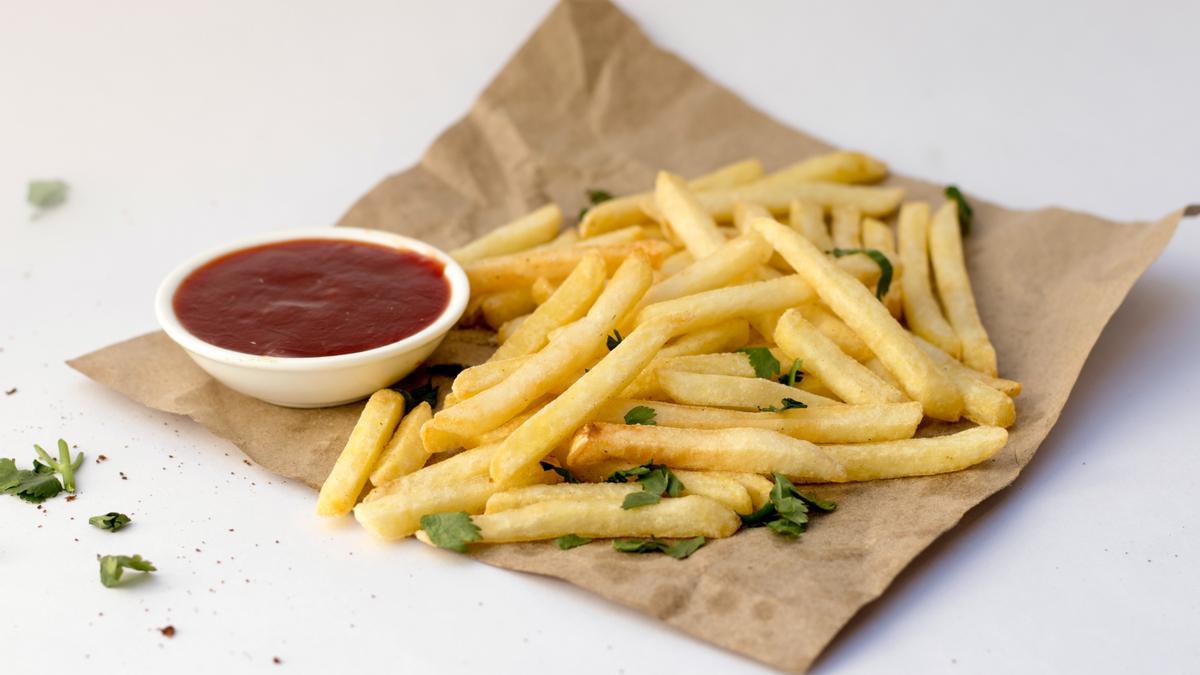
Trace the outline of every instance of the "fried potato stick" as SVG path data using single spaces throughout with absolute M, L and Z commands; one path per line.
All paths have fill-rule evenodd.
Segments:
M 940 474 L 962 470 L 991 458 L 1006 444 L 1008 435 L 1002 427 L 973 427 L 954 434 L 943 436 L 851 445 L 822 445 L 821 449 L 845 467 L 848 481 L 860 481 Z
M 471 243 L 450 252 L 451 256 L 461 264 L 470 263 L 479 260 L 519 252 L 550 241 L 558 235 L 562 220 L 562 213 L 556 204 L 549 204 L 498 228 Z
M 322 485 L 317 502 L 317 514 L 323 516 L 342 516 L 351 511 L 385 445 L 391 437 L 404 411 L 405 403 L 401 394 L 389 389 L 383 389 L 376 392 L 370 397 L 348 439 L 345 447 L 337 459 L 332 470 Z
M 962 361 L 971 368 L 992 376 L 998 375 L 996 353 L 979 316 L 964 260 L 961 235 L 955 202 L 947 202 L 937 212 L 930 227 L 929 245 L 930 257 L 939 294 L 949 322 L 962 344 Z
M 903 204 L 899 215 L 898 232 L 899 254 L 905 273 L 900 279 L 905 319 L 911 331 L 958 359 L 961 355 L 961 341 L 943 314 L 940 306 L 932 291 L 928 253 L 928 238 L 930 219 L 929 205 L 922 201 Z

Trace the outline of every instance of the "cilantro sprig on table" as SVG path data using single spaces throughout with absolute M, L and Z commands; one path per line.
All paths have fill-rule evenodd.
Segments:
M 72 493 L 76 490 L 75 471 L 82 465 L 83 453 L 79 453 L 75 458 L 71 458 L 69 447 L 63 439 L 58 440 L 59 459 L 52 458 L 43 448 L 35 444 L 39 459 L 32 460 L 32 469 L 18 469 L 13 458 L 0 458 L 0 492 L 10 494 L 32 503 L 40 503 L 59 494 L 65 489 Z M 63 476 L 61 483 L 57 475 Z
M 118 512 L 109 512 L 105 514 L 91 517 L 88 521 L 90 525 L 106 531 L 115 532 L 121 529 L 130 523 L 131 519 L 126 515 Z
M 125 569 L 146 572 L 154 572 L 157 568 L 149 561 L 136 554 L 132 556 L 113 555 L 98 556 L 100 579 L 102 584 L 107 587 L 114 587 L 119 584 Z

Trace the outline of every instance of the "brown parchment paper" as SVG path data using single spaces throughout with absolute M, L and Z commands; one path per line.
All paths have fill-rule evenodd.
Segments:
M 837 513 L 819 520 L 799 542 L 785 541 L 760 528 L 709 544 L 687 560 L 620 554 L 601 544 L 564 551 L 542 544 L 500 546 L 478 552 L 476 557 L 492 565 L 557 577 L 654 616 L 693 635 L 786 670 L 803 671 L 858 609 L 882 593 L 906 564 L 975 505 L 1014 480 L 1057 419 L 1091 347 L 1136 279 L 1167 244 L 1182 212 L 1153 223 L 1119 223 L 1056 208 L 1020 213 L 974 199 L 977 225 L 965 244 L 979 306 L 999 354 L 1003 374 L 1025 384 L 1010 442 L 996 458 L 974 469 L 951 475 L 822 488 L 819 492 L 840 502 Z M 772 169 L 830 147 L 771 119 L 654 44 L 625 16 L 607 2 L 567 2 L 558 6 L 487 88 L 465 118 L 444 132 L 414 168 L 386 178 L 352 207 L 339 224 L 404 232 L 443 246 L 454 245 L 550 200 L 573 214 L 583 203 L 585 188 L 602 187 L 616 193 L 646 190 L 659 167 L 693 175 L 744 157 L 758 156 Z M 325 477 L 357 416 L 359 404 L 323 410 L 283 409 L 237 394 L 212 380 L 163 334 L 153 332 L 71 361 L 75 369 L 149 407 L 190 416 L 270 470 L 317 487 Z M 447 360 L 476 361 L 486 354 L 467 334 L 445 344 Z M 938 186 L 894 176 L 912 197 L 940 201 Z

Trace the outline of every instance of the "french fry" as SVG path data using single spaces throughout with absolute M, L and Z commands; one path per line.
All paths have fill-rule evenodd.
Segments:
M 845 467 L 848 481 L 860 481 L 940 474 L 962 470 L 991 458 L 1006 444 L 1008 433 L 1001 427 L 982 426 L 943 436 L 851 445 L 822 445 L 821 449 Z
M 450 252 L 451 256 L 462 265 L 486 258 L 519 252 L 553 240 L 558 233 L 562 222 L 562 213 L 556 204 L 548 204 L 496 229 L 468 244 Z
M 774 214 L 782 214 L 787 212 L 793 200 L 815 203 L 825 208 L 839 206 L 852 206 L 858 208 L 863 214 L 880 217 L 888 215 L 898 207 L 903 198 L 904 192 L 902 188 L 890 187 L 873 187 L 816 181 L 790 180 L 769 181 L 765 179 L 740 187 L 696 193 L 696 198 L 700 206 L 716 221 L 728 221 L 732 219 L 734 205 L 740 201 L 760 204 Z
M 987 384 L 983 381 L 971 375 L 972 370 L 922 340 L 918 344 L 957 385 L 964 396 L 964 417 L 982 426 L 997 426 L 1007 428 L 1015 422 L 1016 414 L 1015 406 L 1011 398 L 1005 393 Z
M 698 260 L 672 276 L 652 286 L 639 304 L 641 308 L 652 304 L 722 287 L 730 282 L 743 276 L 756 267 L 767 261 L 772 252 L 771 247 L 756 232 L 728 241 L 718 248 L 713 254 Z
M 389 389 L 383 389 L 374 393 L 368 400 L 346 444 L 321 488 L 316 509 L 319 516 L 342 516 L 351 511 L 385 445 L 391 437 L 404 411 L 405 403 L 401 394 Z
M 539 305 L 543 304 L 552 296 L 553 292 L 557 289 L 558 285 L 545 277 L 538 277 L 530 287 L 530 292 L 535 302 Z
M 521 316 L 516 317 L 505 322 L 496 330 L 496 342 L 501 345 L 505 343 L 511 336 L 530 315 L 526 314 Z
M 753 502 L 744 484 L 724 472 L 714 471 L 695 471 L 680 469 L 672 471 L 683 485 L 682 495 L 702 495 L 718 501 L 738 514 L 750 514 L 753 510 Z
M 819 302 L 812 302 L 801 305 L 797 308 L 806 320 L 811 323 L 845 353 L 858 361 L 863 362 L 874 358 L 874 355 L 860 337 L 835 315 Z
M 864 153 L 849 151 L 835 151 L 806 159 L 767 176 L 764 180 L 785 183 L 795 180 L 818 181 L 827 181 L 839 183 L 872 183 L 880 181 L 887 176 L 888 170 L 886 164 Z
M 847 474 L 839 464 L 823 454 L 815 444 L 765 429 L 749 428 L 721 429 L 686 429 L 641 425 L 590 423 L 579 430 L 571 442 L 567 463 L 574 472 L 586 472 L 587 467 L 617 460 L 635 465 L 652 461 L 676 468 L 703 471 L 739 471 L 764 474 L 777 472 L 801 481 L 839 481 Z
M 658 383 L 662 390 L 674 401 L 691 405 L 722 407 L 746 410 L 756 410 L 782 407 L 783 399 L 787 398 L 803 403 L 809 407 L 833 405 L 839 402 L 788 385 L 760 378 L 692 373 L 659 369 L 657 373 Z
M 666 278 L 678 273 L 693 263 L 695 259 L 692 256 L 686 249 L 681 249 L 667 258 L 660 267 L 659 272 Z
M 598 252 L 603 256 L 609 269 L 613 269 L 637 252 L 643 254 L 652 266 L 656 266 L 674 250 L 668 243 L 655 240 L 645 240 L 632 243 L 592 247 L 577 246 L 526 252 L 477 261 L 464 266 L 474 294 L 485 294 L 515 287 L 528 287 L 541 276 L 555 282 L 565 279 L 584 257 L 593 252 Z
M 647 230 L 640 226 L 636 225 L 632 225 L 589 238 L 580 240 L 577 246 L 584 247 L 593 247 L 613 245 L 617 244 L 630 243 L 645 239 Z
M 451 393 L 460 401 L 467 399 L 499 383 L 518 370 L 531 359 L 530 355 L 504 359 L 490 360 L 483 364 L 465 369 L 454 379 L 451 388 Z
M 878 250 L 886 257 L 893 267 L 893 278 L 891 286 L 882 299 L 891 314 L 898 319 L 903 315 L 902 285 L 903 267 L 896 249 L 895 238 L 890 227 L 884 223 L 873 218 L 865 218 L 862 223 L 862 241 L 865 248 Z
M 826 252 L 830 251 L 835 247 L 826 224 L 822 207 L 818 204 L 796 200 L 792 200 L 789 206 L 789 223 L 791 227 L 805 236 L 819 249 Z
M 992 376 L 997 376 L 997 362 L 996 353 L 981 322 L 965 265 L 956 202 L 948 201 L 937 212 L 930 227 L 929 245 L 930 257 L 938 290 L 950 324 L 962 343 L 962 361 L 971 368 Z
M 679 322 L 680 331 L 692 331 L 735 318 L 743 318 L 791 307 L 816 299 L 812 288 L 797 275 L 790 275 L 770 280 L 720 288 L 649 305 L 640 311 L 636 319 L 637 325 L 658 319 L 668 319 Z
M 552 341 L 500 383 L 437 413 L 432 420 L 422 427 L 422 440 L 428 450 L 435 452 L 452 448 L 461 443 L 462 439 L 477 436 L 502 424 L 529 406 L 533 401 L 552 389 L 556 383 L 580 370 L 604 347 L 606 338 L 620 319 L 644 293 L 650 284 L 651 272 L 649 264 L 643 256 L 632 256 L 622 265 L 583 319 L 571 324 L 559 338 Z M 526 462 L 520 466 L 512 467 L 506 475 L 512 477 Z
M 991 376 L 970 368 L 964 365 L 956 359 L 932 344 L 914 335 L 914 339 L 918 346 L 924 351 L 940 366 L 958 366 L 962 374 L 1003 392 L 1010 397 L 1016 397 L 1021 393 L 1022 387 L 1020 382 L 998 377 Z
M 871 350 L 900 381 L 909 396 L 921 402 L 927 415 L 953 422 L 960 416 L 963 404 L 962 397 L 957 388 L 916 345 L 909 335 L 863 285 L 840 269 L 806 239 L 794 231 L 772 220 L 755 220 L 755 226 L 811 286 L 829 308 L 863 339 Z
M 488 465 L 498 448 L 498 444 L 487 444 L 460 452 L 442 461 L 427 465 L 412 473 L 398 477 L 394 480 L 374 487 L 364 498 L 363 503 L 371 502 L 400 492 L 413 490 L 422 485 L 452 485 L 476 477 L 486 477 Z
M 641 223 L 651 219 L 644 208 L 647 201 L 653 202 L 653 193 L 642 193 L 610 199 L 590 208 L 580 223 L 579 229 L 583 238 L 590 238 L 606 232 Z M 689 182 L 687 187 L 694 191 L 724 188 L 744 184 L 759 179 L 763 174 L 762 164 L 756 159 L 749 159 L 719 168 L 711 173 L 699 177 Z
M 625 388 L 677 331 L 677 327 L 670 321 L 657 321 L 638 326 L 615 347 L 561 395 L 549 403 L 506 439 L 490 464 L 490 475 L 494 481 L 504 484 L 529 466 L 541 460 L 591 416 L 598 406 Z
M 759 377 L 747 354 L 731 352 L 709 353 L 664 357 L 660 354 L 652 364 L 652 368 L 661 368 L 665 370 L 752 378 Z M 815 375 L 806 372 L 795 384 L 796 388 L 821 396 L 834 395 Z M 779 348 L 771 348 L 772 355 L 782 363 L 783 375 L 789 370 L 792 359 Z
M 391 438 L 383 449 L 369 477 L 371 484 L 378 487 L 405 475 L 410 474 L 424 466 L 429 457 L 420 440 L 420 427 L 432 417 L 432 409 L 428 402 L 423 401 L 403 417 Z
M 578 231 L 574 228 L 570 228 L 562 231 L 552 240 L 546 243 L 528 250 L 539 250 L 553 248 L 563 248 L 573 246 L 579 243 L 580 239 Z
M 584 315 L 601 292 L 606 280 L 606 270 L 603 258 L 598 254 L 584 255 L 576 267 L 553 294 L 535 309 L 528 320 L 505 341 L 501 345 L 489 360 L 491 362 L 534 353 L 545 345 L 552 330 L 568 324 Z
M 525 507 L 535 503 L 591 500 L 621 503 L 628 494 L 642 490 L 638 483 L 606 483 L 560 483 L 549 485 L 542 484 L 514 488 L 495 493 L 487 501 L 484 513 L 489 514 Z
M 775 341 L 791 359 L 801 359 L 805 370 L 815 374 L 839 399 L 852 404 L 902 402 L 907 399 L 901 392 L 840 350 L 836 345 L 810 323 L 797 310 L 793 309 L 783 313 L 775 332 Z
M 734 319 L 681 336 L 662 348 L 656 356 L 621 393 L 621 397 L 630 398 L 649 397 L 658 393 L 656 370 L 661 361 L 680 356 L 702 354 L 710 352 L 736 348 L 746 343 L 749 331 L 745 320 Z
M 480 303 L 480 308 L 486 323 L 494 329 L 498 328 L 503 324 L 512 319 L 532 312 L 537 306 L 528 288 L 514 287 L 485 296 Z
M 902 385 L 886 367 L 883 363 L 876 358 L 873 357 L 861 363 L 880 378 L 897 389 L 903 389 Z
M 472 517 L 481 534 L 480 543 L 504 543 L 552 539 L 570 534 L 590 538 L 641 537 L 690 538 L 698 536 L 721 538 L 730 536 L 740 527 L 741 521 L 733 511 L 713 499 L 698 495 L 664 499 L 657 504 L 631 509 L 623 509 L 619 502 L 593 500 L 540 502 L 519 508 Z
M 745 234 L 748 230 L 750 221 L 755 218 L 760 217 L 770 217 L 770 212 L 760 205 L 747 202 L 739 202 L 734 205 L 733 216 L 733 222 L 739 234 Z
M 526 410 L 511 419 L 502 425 L 473 438 L 464 439 L 463 444 L 465 448 L 472 448 L 487 445 L 498 445 L 530 417 L 543 407 L 551 398 L 545 397 L 532 405 Z
M 922 202 L 904 203 L 899 215 L 898 232 L 899 255 L 906 273 L 900 278 L 905 319 L 911 331 L 955 357 L 960 358 L 962 351 L 961 341 L 944 316 L 932 290 L 928 254 L 928 239 L 930 219 L 929 204 Z
M 835 248 L 862 248 L 861 230 L 862 214 L 858 209 L 852 206 L 838 206 L 831 209 L 831 219 L 830 232 Z
M 711 217 L 701 206 L 682 178 L 661 170 L 657 178 L 654 198 L 655 204 L 670 229 L 684 244 L 689 252 L 698 260 L 715 252 L 726 240 Z
M 756 510 L 762 507 L 770 498 L 770 494 L 774 486 L 773 482 L 758 474 L 741 472 L 725 472 L 723 473 L 742 483 L 752 500 L 752 508 Z

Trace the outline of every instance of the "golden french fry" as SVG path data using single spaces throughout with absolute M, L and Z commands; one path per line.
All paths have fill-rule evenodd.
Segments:
M 724 352 L 664 357 L 660 351 L 660 356 L 653 362 L 651 368 L 675 371 L 753 378 L 758 377 L 757 373 L 746 353 Z M 794 385 L 798 389 L 826 397 L 835 395 L 812 373 L 804 373 Z M 791 358 L 778 348 L 771 348 L 771 352 L 781 364 L 782 374 L 786 374 L 790 370 Z M 622 396 L 631 397 L 623 391 Z
M 746 410 L 782 408 L 784 399 L 792 399 L 810 407 L 836 405 L 837 401 L 793 387 L 766 379 L 684 372 L 657 369 L 658 386 L 675 402 L 693 405 L 722 407 Z
M 491 360 L 483 364 L 465 369 L 455 378 L 451 386 L 451 393 L 460 401 L 464 400 L 499 383 L 518 370 L 531 359 L 530 355 L 505 359 Z
M 849 151 L 835 151 L 806 159 L 767 176 L 762 180 L 785 183 L 795 180 L 818 181 L 828 181 L 838 183 L 871 183 L 879 181 L 887 176 L 888 170 L 886 164 L 864 153 Z
M 777 472 L 798 480 L 809 481 L 839 481 L 846 473 L 839 464 L 823 454 L 815 444 L 769 430 L 756 428 L 712 429 L 686 429 L 641 425 L 590 423 L 579 430 L 571 442 L 567 464 L 573 471 L 586 473 L 587 467 L 617 460 L 637 465 L 652 461 L 675 468 L 705 471 L 737 471 L 767 474 Z
M 580 240 L 579 247 L 594 247 L 612 245 L 626 243 L 630 243 L 645 239 L 647 230 L 638 225 L 633 225 L 610 231 L 600 235 Z
M 722 287 L 730 282 L 743 276 L 759 265 L 767 261 L 772 252 L 771 248 L 756 232 L 746 236 L 736 238 L 725 243 L 714 253 L 693 263 L 672 276 L 652 286 L 639 304 L 640 307 Z
M 753 510 L 753 502 L 745 486 L 726 472 L 712 471 L 696 471 L 679 469 L 672 471 L 683 485 L 682 495 L 701 495 L 717 501 L 739 514 L 750 514 Z
M 383 449 L 369 478 L 372 485 L 379 486 L 392 481 L 404 475 L 410 474 L 424 466 L 430 454 L 425 451 L 420 439 L 420 427 L 432 417 L 432 410 L 430 404 L 423 401 L 403 417 L 391 438 Z
M 551 241 L 547 243 L 535 248 L 539 249 L 546 248 L 561 248 L 573 246 L 580 242 L 579 232 L 574 227 L 563 231 Z
M 498 344 L 503 345 L 511 336 L 523 323 L 530 315 L 526 314 L 521 316 L 516 317 L 505 322 L 496 330 L 496 340 Z
M 874 354 L 862 339 L 842 321 L 822 304 L 818 302 L 812 302 L 801 305 L 797 308 L 806 320 L 811 323 L 845 353 L 857 361 L 864 362 L 874 358 Z
M 484 512 L 488 514 L 515 509 L 538 503 L 556 501 L 573 501 L 594 500 L 621 503 L 627 495 L 642 489 L 638 483 L 609 483 L 561 483 L 524 486 L 497 492 L 488 499 Z
M 754 183 L 738 187 L 696 193 L 696 198 L 700 206 L 716 221 L 729 221 L 732 217 L 734 205 L 740 201 L 760 204 L 774 214 L 782 214 L 787 212 L 793 199 L 817 204 L 825 208 L 840 206 L 852 206 L 858 208 L 864 215 L 886 216 L 898 207 L 904 195 L 903 189 L 895 187 L 873 187 L 826 182 L 797 180 L 783 180 L 771 181 L 769 177 Z
M 402 491 L 411 490 L 420 485 L 451 485 L 475 477 L 486 476 L 488 465 L 498 448 L 498 444 L 487 444 L 460 452 L 442 461 L 427 465 L 412 473 L 401 476 L 392 481 L 374 487 L 364 498 L 363 503 L 370 502 Z
M 1004 392 L 993 387 L 971 374 L 976 372 L 924 341 L 917 343 L 958 386 L 964 397 L 964 417 L 982 426 L 997 426 L 1007 428 L 1015 422 L 1016 414 L 1015 406 L 1011 398 Z
M 449 252 L 461 265 L 479 260 L 519 252 L 550 241 L 558 234 L 562 219 L 562 213 L 556 204 L 548 204 L 516 220 L 501 226 L 471 243 Z
M 758 474 L 741 472 L 724 472 L 724 474 L 740 482 L 746 489 L 752 501 L 752 508 L 756 510 L 762 507 L 770 498 L 770 494 L 774 486 L 774 482 Z
M 655 204 L 670 229 L 684 244 L 689 252 L 698 260 L 715 252 L 726 240 L 714 221 L 701 206 L 682 178 L 661 170 L 657 178 L 654 198 Z
M 544 303 L 552 296 L 553 292 L 557 289 L 558 285 L 545 277 L 538 277 L 530 287 L 530 292 L 537 304 L 540 305 Z
M 1006 444 L 1008 435 L 1004 428 L 985 426 L 972 428 L 956 433 L 943 436 L 851 445 L 822 445 L 820 449 L 845 466 L 848 481 L 860 481 L 940 474 L 962 470 L 991 458 Z
M 437 413 L 432 420 L 422 427 L 422 439 L 427 450 L 435 452 L 456 447 L 465 438 L 475 437 L 502 424 L 523 410 L 565 378 L 572 377 L 605 347 L 606 337 L 649 286 L 651 275 L 650 264 L 641 256 L 632 256 L 622 265 L 583 319 L 568 326 L 562 335 L 531 356 L 521 367 L 498 384 Z M 511 476 L 529 461 L 513 468 L 504 475 Z
M 792 200 L 789 206 L 789 225 L 807 238 L 819 249 L 826 252 L 833 249 L 834 245 L 824 218 L 823 208 L 818 204 L 796 200 Z
M 677 330 L 670 321 L 660 321 L 640 325 L 564 392 L 528 420 L 504 441 L 491 463 L 490 474 L 494 481 L 504 484 L 529 466 L 541 460 L 590 417 L 598 406 L 625 388 L 648 363 Z
M 789 410 L 777 413 L 743 411 L 623 398 L 606 402 L 597 412 L 593 419 L 598 422 L 622 423 L 629 410 L 643 405 L 656 411 L 654 419 L 658 426 L 705 429 L 752 428 L 768 429 L 815 443 L 862 443 L 909 438 L 913 436 L 923 416 L 919 402 L 910 402 L 893 404 L 831 405 Z
M 831 209 L 831 237 L 836 248 L 862 248 L 861 230 L 862 214 L 858 209 L 852 206 L 838 206 Z
M 922 202 L 905 203 L 900 212 L 898 227 L 898 238 L 899 254 L 905 273 L 900 279 L 905 319 L 909 327 L 914 333 L 931 342 L 957 359 L 961 356 L 961 342 L 954 330 L 945 318 L 932 290 L 928 254 L 928 239 L 930 220 L 929 204 Z
M 693 263 L 694 259 L 690 253 L 685 249 L 681 249 L 667 258 L 660 267 L 659 272 L 666 278 L 678 273 Z
M 621 393 L 622 398 L 637 398 L 653 396 L 658 393 L 656 370 L 664 360 L 681 356 L 700 354 L 739 347 L 747 342 L 748 336 L 748 328 L 745 320 L 735 319 L 681 336 L 662 348 L 656 356 Z
M 552 330 L 568 324 L 584 315 L 601 292 L 606 280 L 606 270 L 603 258 L 597 254 L 584 256 L 556 291 L 534 310 L 527 321 L 505 341 L 501 345 L 489 360 L 490 362 L 534 353 L 545 345 Z
M 637 314 L 636 324 L 640 324 L 658 319 L 668 319 L 679 322 L 680 331 L 691 331 L 735 318 L 743 318 L 791 307 L 816 299 L 812 288 L 796 274 L 769 280 L 721 288 L 648 305 Z
M 797 310 L 792 309 L 783 314 L 776 329 L 775 340 L 790 359 L 800 359 L 805 370 L 814 374 L 840 399 L 851 404 L 899 402 L 907 400 L 901 392 L 840 350 L 836 345 L 810 323 Z
M 734 224 L 740 235 L 748 231 L 749 223 L 753 218 L 762 217 L 770 217 L 770 212 L 760 205 L 747 202 L 738 202 L 734 205 L 733 218 Z
M 551 399 L 548 397 L 535 403 L 529 408 L 502 425 L 484 433 L 477 437 L 466 439 L 462 442 L 465 448 L 472 448 L 487 445 L 498 445 L 530 417 L 543 407 Z
M 886 367 L 883 363 L 876 358 L 873 357 L 861 363 L 880 378 L 894 387 L 899 390 L 903 389 L 902 385 Z
M 389 389 L 383 389 L 374 393 L 368 400 L 346 444 L 321 488 L 317 503 L 317 514 L 323 516 L 340 516 L 350 512 L 363 489 L 374 466 L 385 445 L 391 437 L 404 411 L 405 403 L 401 394 Z
M 531 313 L 537 306 L 532 297 L 529 288 L 515 287 L 496 292 L 483 297 L 480 306 L 485 322 L 494 329 L 514 318 Z
M 589 238 L 613 230 L 647 221 L 651 218 L 644 208 L 645 202 L 654 200 L 651 192 L 619 197 L 601 203 L 590 208 L 582 220 L 579 227 L 582 237 Z M 688 182 L 688 188 L 694 191 L 731 187 L 754 181 L 762 177 L 764 168 L 758 159 L 749 159 L 725 166 Z
M 950 421 L 958 420 L 963 404 L 962 397 L 957 388 L 916 345 L 910 336 L 874 297 L 871 291 L 837 267 L 806 239 L 794 231 L 772 220 L 755 220 L 755 226 L 811 286 L 829 308 L 863 339 L 872 351 L 900 381 L 909 396 L 921 402 L 927 415 Z
M 1000 391 L 1011 397 L 1017 397 L 1021 392 L 1022 386 L 1020 382 L 998 377 L 991 376 L 970 368 L 964 365 L 956 359 L 932 344 L 914 335 L 914 339 L 918 346 L 924 351 L 940 366 L 959 366 L 961 374 L 984 383 L 991 387 Z
M 888 291 L 883 298 L 883 302 L 891 314 L 898 319 L 903 315 L 902 285 L 903 267 L 896 249 L 895 238 L 890 227 L 884 223 L 873 218 L 864 218 L 862 224 L 862 240 L 865 248 L 878 250 L 886 257 L 893 267 L 893 279 Z
M 655 240 L 644 240 L 633 243 L 591 247 L 579 246 L 532 251 L 477 261 L 464 266 L 474 294 L 485 294 L 515 287 L 528 287 L 541 276 L 555 282 L 565 279 L 584 257 L 595 251 L 603 256 L 609 269 L 614 268 L 636 253 L 642 253 L 652 266 L 656 266 L 674 250 L 668 243 Z
M 741 521 L 733 511 L 715 500 L 698 495 L 675 498 L 667 498 L 656 504 L 632 509 L 623 509 L 619 502 L 598 500 L 560 501 L 540 502 L 519 508 L 472 517 L 481 534 L 480 543 L 503 543 L 552 539 L 570 534 L 590 538 L 641 537 L 690 538 L 698 536 L 720 538 L 732 535 L 741 526 Z
M 948 200 L 938 211 L 929 229 L 929 244 L 930 258 L 939 294 L 949 322 L 962 344 L 962 361 L 971 368 L 995 377 L 998 371 L 996 353 L 989 339 L 978 313 L 968 274 L 966 270 L 956 203 Z

